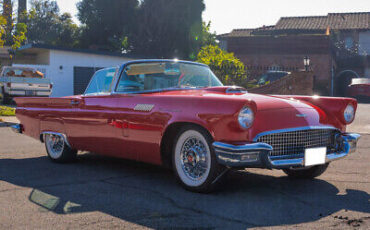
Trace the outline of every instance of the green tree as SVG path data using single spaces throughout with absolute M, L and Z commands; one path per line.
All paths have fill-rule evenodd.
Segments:
M 58 6 L 56 1 L 44 0 L 34 0 L 31 5 L 31 9 L 27 15 L 25 20 L 28 30 L 27 37 L 29 42 L 41 43 L 46 44 L 68 47 L 74 47 L 78 45 L 79 31 L 78 26 L 74 23 L 70 14 L 68 13 L 61 14 Z
M 26 40 L 27 27 L 25 23 L 17 23 L 15 26 L 15 30 L 13 33 L 12 38 L 13 36 L 13 41 L 11 45 L 12 50 L 14 50 L 14 51 L 23 45 L 23 44 Z
M 153 56 L 167 58 L 171 58 L 175 57 L 189 59 L 196 59 L 196 54 L 201 46 L 202 26 L 202 13 L 205 8 L 203 0 L 143 0 L 140 6 L 139 13 L 140 17 L 137 18 L 136 28 L 135 36 L 133 40 L 134 52 L 141 54 L 145 54 L 149 56 Z
M 142 55 L 169 58 L 175 57 L 189 59 L 196 59 L 196 55 L 201 46 L 205 44 L 203 38 L 204 36 L 209 41 L 208 33 L 209 27 L 205 24 L 204 32 L 202 29 L 202 13 L 205 8 L 203 0 L 111 0 L 107 1 L 95 0 L 82 0 L 77 4 L 78 12 L 78 17 L 82 25 L 81 29 L 82 33 L 80 44 L 86 48 L 94 48 L 98 49 L 125 52 L 130 52 Z
M 228 85 L 237 85 L 242 86 L 246 85 L 247 76 L 245 67 L 243 63 L 231 53 L 224 51 L 217 46 L 210 45 L 202 48 L 199 52 L 197 57 L 197 61 L 205 64 L 209 66 L 216 75 L 222 82 L 223 84 Z
M 217 45 L 217 36 L 215 32 L 211 32 L 211 21 L 207 22 L 203 22 L 202 25 L 202 32 L 201 43 L 201 47 L 207 46 L 210 45 Z
M 10 0 L 6 0 L 2 1 L 3 10 L 2 15 L 5 20 L 5 26 L 4 24 L 5 34 L 5 43 L 8 45 L 12 43 L 12 32 L 14 27 L 13 10 L 13 2 Z
M 2 16 L 0 16 L 0 47 L 3 47 L 5 43 L 6 27 L 6 19 Z
M 1 47 L 5 45 L 9 46 L 13 49 L 11 50 L 15 50 L 18 48 L 25 42 L 26 38 L 27 26 L 23 23 L 17 22 L 17 18 L 14 18 L 13 11 L 13 2 L 10 0 L 3 0 L 5 1 L 0 1 L 1 6 L 2 4 L 3 11 L 1 16 L 0 17 L 0 45 Z M 10 57 L 12 58 L 12 54 Z
M 98 0 L 82 0 L 77 4 L 78 14 L 78 18 L 82 25 L 81 45 L 85 48 L 96 48 L 102 50 L 120 51 L 123 52 L 128 50 L 129 48 L 128 42 L 134 28 L 138 26 L 137 15 L 139 4 L 139 0 L 110 0 L 106 1 Z

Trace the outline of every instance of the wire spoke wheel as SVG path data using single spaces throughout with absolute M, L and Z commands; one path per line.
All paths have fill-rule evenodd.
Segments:
M 51 158 L 56 159 L 60 158 L 62 155 L 64 150 L 65 144 L 64 138 L 62 136 L 53 134 L 46 134 L 45 141 L 48 152 Z
M 180 155 L 181 159 L 182 169 L 188 178 L 192 180 L 198 180 L 202 178 L 207 171 L 207 161 L 209 161 L 207 154 L 207 150 L 204 143 L 196 137 L 189 137 L 185 142 L 182 147 Z
M 217 161 L 211 144 L 213 141 L 211 136 L 204 130 L 198 127 L 188 126 L 181 129 L 174 141 L 172 160 L 175 175 L 182 186 L 188 190 L 198 192 L 210 192 L 216 185 L 215 181 L 219 173 L 221 168 Z

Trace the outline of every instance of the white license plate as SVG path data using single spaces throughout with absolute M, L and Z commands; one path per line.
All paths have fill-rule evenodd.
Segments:
M 309 166 L 325 164 L 327 149 L 326 147 L 322 147 L 318 148 L 311 148 L 305 149 L 305 153 L 304 160 L 305 166 Z

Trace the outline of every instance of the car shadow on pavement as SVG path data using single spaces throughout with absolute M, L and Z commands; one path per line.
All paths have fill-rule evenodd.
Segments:
M 193 193 L 183 190 L 176 182 L 170 171 L 155 166 L 124 160 L 102 157 L 92 154 L 82 154 L 76 163 L 68 164 L 54 164 L 45 157 L 21 159 L 0 159 L 0 180 L 19 186 L 31 188 L 28 200 L 39 206 L 40 213 L 47 210 L 60 215 L 98 211 L 133 223 L 152 228 L 222 228 L 242 229 L 259 226 L 275 226 L 301 223 L 314 221 L 343 209 L 348 210 L 370 213 L 369 194 L 359 190 L 348 190 L 344 193 L 340 194 L 337 188 L 330 183 L 319 179 L 313 180 L 292 180 L 285 177 L 276 177 L 249 173 L 245 171 L 230 172 L 225 178 L 219 190 L 210 194 L 201 194 Z

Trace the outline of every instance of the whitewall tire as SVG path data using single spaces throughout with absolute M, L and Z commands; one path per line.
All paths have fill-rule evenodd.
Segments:
M 47 133 L 49 134 L 44 134 L 44 140 L 46 149 L 49 159 L 50 159 L 55 162 L 59 163 L 63 163 L 68 162 L 75 160 L 77 155 L 77 151 L 70 148 L 70 147 L 66 141 L 65 137 L 61 134 L 55 134 Z
M 180 131 L 175 139 L 172 158 L 174 173 L 180 184 L 188 190 L 198 192 L 210 192 L 215 186 L 215 180 L 219 174 L 222 167 L 217 162 L 213 149 L 211 136 L 204 130 L 196 126 L 187 126 L 180 130 Z

